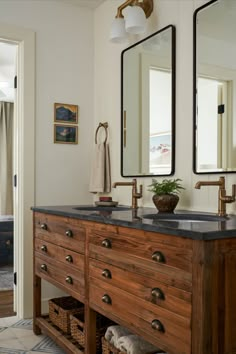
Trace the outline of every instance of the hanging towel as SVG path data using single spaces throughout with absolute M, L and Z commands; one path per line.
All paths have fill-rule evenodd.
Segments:
M 140 337 L 141 336 L 130 334 L 132 335 L 124 336 L 120 337 L 117 341 L 117 343 L 116 347 L 121 351 L 128 354 L 133 354 L 160 353 L 161 351 L 160 349 L 154 346 Z
M 108 123 L 100 123 L 96 131 L 95 138 L 95 145 L 92 164 L 91 171 L 89 188 L 89 192 L 93 193 L 104 192 L 110 193 L 111 189 L 111 185 L 110 162 L 110 158 L 109 145 L 107 142 L 107 133 Z M 105 141 L 97 144 L 97 138 L 98 130 L 102 127 L 105 129 L 106 135 Z
M 113 325 L 108 327 L 105 333 L 105 339 L 111 344 L 115 347 L 117 347 L 117 342 L 120 337 L 128 335 L 132 333 L 126 328 L 122 326 L 117 325 Z

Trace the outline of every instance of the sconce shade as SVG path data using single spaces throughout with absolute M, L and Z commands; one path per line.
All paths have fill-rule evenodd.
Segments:
M 146 16 L 144 10 L 139 6 L 130 6 L 127 10 L 127 15 L 125 19 L 125 28 L 128 33 L 135 34 L 139 34 L 145 32 L 146 28 Z
M 113 42 L 117 43 L 121 43 L 125 41 L 127 37 L 127 34 L 125 28 L 125 22 L 124 18 L 115 18 L 112 23 L 110 35 L 110 40 Z

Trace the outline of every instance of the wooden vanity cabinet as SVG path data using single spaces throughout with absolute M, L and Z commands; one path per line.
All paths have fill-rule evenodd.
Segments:
M 85 309 L 86 343 L 85 354 L 96 354 L 95 342 L 96 330 L 96 313 L 101 313 L 116 322 L 127 327 L 132 331 L 170 354 L 236 354 L 236 313 L 235 309 L 236 295 L 236 238 L 206 241 L 118 226 L 34 212 L 35 302 L 34 331 L 38 333 L 43 330 L 53 337 L 68 353 L 83 353 L 65 337 L 57 333 L 41 315 L 41 278 L 52 283 L 84 303 Z M 66 281 L 69 275 L 73 279 L 72 284 Z M 73 236 L 66 234 L 68 230 L 72 231 Z M 68 254 L 74 261 L 68 262 Z

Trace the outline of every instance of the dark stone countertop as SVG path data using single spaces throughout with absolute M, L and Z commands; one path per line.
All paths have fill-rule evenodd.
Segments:
M 114 225 L 149 231 L 190 238 L 198 240 L 211 240 L 225 238 L 236 238 L 236 215 L 229 215 L 225 218 L 221 217 L 219 220 L 203 221 L 190 221 L 185 216 L 183 220 L 168 221 L 148 219 L 144 218 L 145 215 L 150 214 L 157 215 L 157 210 L 154 208 L 139 208 L 133 211 L 130 207 L 120 206 L 116 208 L 112 208 L 112 211 L 107 210 L 107 207 L 102 207 L 98 210 L 83 210 L 83 208 L 87 208 L 91 206 L 72 205 L 66 206 L 40 206 L 30 208 L 34 211 L 84 220 Z M 215 214 L 211 213 L 191 212 L 190 211 L 176 210 L 175 215 L 186 214 L 190 216 L 197 214 L 207 218 L 214 218 Z M 80 210 L 75 210 L 76 206 L 80 208 Z

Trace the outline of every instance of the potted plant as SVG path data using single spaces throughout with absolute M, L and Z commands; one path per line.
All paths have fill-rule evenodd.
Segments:
M 182 180 L 178 178 L 179 179 L 168 179 L 170 180 L 165 179 L 160 182 L 159 183 L 156 179 L 152 179 L 152 183 L 148 186 L 148 190 L 154 193 L 152 200 L 159 212 L 173 212 L 178 203 L 179 199 L 178 193 L 179 194 L 181 190 L 186 189 L 180 185 Z

